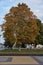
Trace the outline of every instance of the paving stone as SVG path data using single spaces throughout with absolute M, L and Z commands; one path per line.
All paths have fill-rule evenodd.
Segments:
M 34 64 L 32 65 L 36 64 L 34 65 L 39 64 L 39 63 L 30 56 L 5 56 L 7 57 L 3 56 L 3 57 L 7 58 L 6 57 L 8 58 L 4 60 L 6 60 L 11 57 L 12 57 L 12 61 L 10 62 L 1 62 L 0 64 L 4 64 L 4 65 L 8 64 L 9 65 L 14 65 L 12 64 L 17 65 L 30 65 Z

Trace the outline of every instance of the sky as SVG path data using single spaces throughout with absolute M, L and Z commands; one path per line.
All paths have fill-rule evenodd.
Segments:
M 18 3 L 26 3 L 27 4 L 30 9 L 31 7 L 31 11 L 35 12 L 34 13 L 42 22 L 43 24 L 43 0 L 0 0 L 0 25 L 4 23 L 4 18 L 5 14 L 9 12 L 10 8 L 14 6 L 14 7 L 18 5 Z M 1 36 L 0 39 L 0 44 L 2 42 L 3 43 L 4 42 L 3 37 L 4 36 Z M 1 29 L 0 27 L 0 35 L 2 35 Z

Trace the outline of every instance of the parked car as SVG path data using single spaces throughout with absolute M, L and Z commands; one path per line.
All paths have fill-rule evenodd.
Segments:
M 43 48 L 43 45 L 39 44 L 37 46 L 36 44 L 36 49 L 40 49 Z
M 27 43 L 26 48 L 30 49 L 34 49 L 34 45 L 32 44 L 28 44 Z

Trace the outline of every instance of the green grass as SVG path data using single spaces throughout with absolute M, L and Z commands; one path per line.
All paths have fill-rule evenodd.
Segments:
M 43 49 L 21 49 L 21 51 L 20 51 L 17 49 L 12 50 L 14 49 L 4 49 L 6 50 L 2 50 L 1 49 L 0 54 L 43 54 Z

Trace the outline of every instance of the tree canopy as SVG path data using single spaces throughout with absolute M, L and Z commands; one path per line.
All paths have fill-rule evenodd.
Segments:
M 3 29 L 5 32 L 3 34 L 4 39 L 10 42 L 10 44 L 12 44 L 13 45 L 16 41 L 18 45 L 19 43 L 21 46 L 22 42 L 26 42 L 30 43 L 35 41 L 36 38 L 39 34 L 39 29 L 37 25 L 37 16 L 35 15 L 34 14 L 27 5 L 23 3 L 21 4 L 19 3 L 17 7 L 12 7 L 9 12 L 9 13 L 6 14 L 4 20 L 5 18 L 5 23 L 3 25 Z

